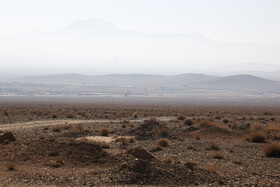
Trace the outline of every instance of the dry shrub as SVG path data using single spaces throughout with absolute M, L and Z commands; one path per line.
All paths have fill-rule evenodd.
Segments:
M 64 165 L 64 162 L 60 159 L 55 159 L 51 160 L 44 164 L 51 167 L 58 168 Z
M 78 124 L 73 127 L 73 131 L 77 132 L 81 132 L 84 131 L 84 125 L 81 123 Z
M 168 135 L 168 130 L 165 128 L 163 128 L 159 130 L 158 135 L 161 137 L 168 137 L 169 133 Z
M 210 164 L 206 166 L 206 169 L 216 174 L 218 174 L 219 173 L 215 166 L 212 164 Z
M 55 118 L 53 119 L 57 118 L 57 115 L 56 114 L 52 114 L 52 118 Z
M 149 149 L 150 152 L 155 152 L 163 150 L 162 147 L 156 144 L 156 145 L 151 146 Z
M 230 122 L 228 123 L 226 124 L 228 124 L 228 128 L 233 129 L 231 130 L 235 130 L 239 127 L 238 126 L 236 123 Z
M 279 144 L 275 142 L 271 143 L 264 145 L 263 150 L 266 157 L 273 157 L 280 158 L 280 144 Z
M 222 120 L 223 123 L 226 124 L 231 121 L 226 117 L 225 116 Z
M 198 126 L 205 127 L 217 126 L 218 125 L 214 122 L 212 122 L 208 120 L 201 120 L 198 124 Z
M 187 149 L 194 149 L 193 145 L 189 144 L 188 146 L 187 144 Z
M 200 139 L 199 135 L 195 135 L 194 139 L 195 137 L 195 140 L 200 140 Z
M 180 115 L 176 118 L 179 120 L 183 121 L 185 118 L 185 116 L 184 115 Z
M 174 163 L 174 159 L 170 157 L 164 157 L 161 161 L 161 162 L 166 164 L 170 164 Z
M 188 126 L 192 126 L 194 122 L 193 121 L 191 118 L 188 118 L 184 120 L 184 124 Z
M 259 143 L 263 143 L 265 141 L 265 137 L 266 137 L 264 132 L 257 131 L 255 132 L 251 132 L 249 135 L 249 140 L 252 142 Z
M 5 167 L 7 170 L 11 171 L 15 171 L 16 170 L 16 166 L 15 162 L 14 162 L 8 161 L 10 162 L 6 162 Z
M 80 138 L 81 143 L 82 142 L 87 142 L 85 143 L 96 145 L 100 147 L 101 148 L 106 149 L 110 148 L 109 144 L 107 142 L 103 141 L 99 141 L 87 139 L 86 137 L 84 137 Z
M 71 119 L 76 117 L 75 114 L 71 113 L 70 113 L 66 115 L 66 117 Z
M 119 137 L 115 139 L 115 142 L 118 142 L 122 145 L 127 145 L 128 143 L 128 138 L 126 137 Z
M 213 141 L 211 141 L 207 146 L 205 149 L 208 150 L 216 150 L 214 151 L 220 150 L 220 149 L 217 144 Z
M 136 112 L 132 114 L 133 118 L 138 118 L 138 113 Z
M 133 122 L 132 124 L 131 122 L 128 126 L 131 128 L 135 127 L 134 126 Z
M 244 124 L 239 125 L 238 129 L 239 128 L 241 130 L 247 130 L 251 128 L 251 124 L 249 122 L 245 122 Z
M 52 126 L 52 131 L 55 132 L 61 132 L 62 128 L 61 126 L 54 126 L 53 128 Z
M 123 123 L 121 125 L 122 128 L 126 128 L 127 125 Z
M 198 163 L 199 162 L 193 161 L 189 161 L 185 163 L 184 166 L 192 170 L 194 170 L 196 167 L 197 169 Z
M 128 138 L 128 142 L 130 143 L 134 143 L 136 139 L 135 136 L 132 136 Z
M 276 121 L 271 122 L 273 123 L 268 124 L 268 125 L 267 129 L 270 130 L 280 130 L 280 123 Z
M 242 165 L 242 162 L 238 160 L 234 160 L 233 163 L 237 165 Z
M 224 159 L 224 153 L 223 153 L 219 151 L 215 151 L 216 152 L 212 152 L 210 155 L 212 158 L 217 159 Z
M 164 138 L 160 138 L 157 142 L 158 145 L 162 147 L 166 147 L 170 144 L 169 143 L 168 139 Z
M 255 123 L 255 124 L 252 125 L 251 128 L 253 131 L 264 131 L 264 129 L 265 129 L 263 125 Z
M 102 136 L 108 136 L 111 131 L 109 127 L 102 127 L 99 131 L 99 135 Z

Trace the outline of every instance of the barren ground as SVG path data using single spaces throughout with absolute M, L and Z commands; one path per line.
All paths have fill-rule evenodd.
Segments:
M 0 143 L 0 186 L 91 186 L 100 185 L 104 186 L 121 185 L 157 185 L 161 186 L 192 185 L 239 185 L 280 186 L 280 156 L 267 157 L 263 149 L 267 145 L 271 143 L 280 144 L 280 107 L 274 106 L 217 105 L 181 104 L 111 103 L 94 103 L 82 104 L 72 103 L 20 102 L 1 102 L 0 113 L 0 134 L 7 132 L 13 133 L 16 139 L 15 141 L 4 141 Z M 260 142 L 255 142 L 250 139 L 250 135 L 260 133 L 266 138 Z M 110 141 L 104 141 L 99 136 L 110 137 Z M 89 139 L 85 137 L 99 137 L 95 139 Z

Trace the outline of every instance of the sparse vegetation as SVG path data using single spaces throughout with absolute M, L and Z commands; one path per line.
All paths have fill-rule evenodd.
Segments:
M 249 135 L 249 140 L 252 142 L 259 143 L 263 143 L 265 141 L 265 137 L 266 137 L 264 132 L 261 132 L 257 131 L 255 132 L 251 132 Z
M 211 153 L 210 156 L 215 159 L 224 159 L 224 153 L 223 153 L 219 151 L 215 151 Z
M 11 171 L 15 171 L 16 170 L 16 166 L 15 162 L 7 161 L 9 162 L 6 162 L 5 166 L 7 170 Z
M 149 148 L 150 153 L 151 152 L 155 152 L 163 150 L 163 149 L 160 145 L 157 144 L 152 146 Z
M 185 118 L 185 116 L 184 115 L 180 115 L 176 118 L 179 120 L 183 121 Z
M 168 137 L 169 133 L 168 135 L 168 130 L 165 128 L 164 128 L 160 129 L 160 131 L 158 133 L 160 137 Z
M 62 128 L 61 126 L 54 126 L 52 129 L 53 132 L 61 132 Z
M 266 157 L 275 157 L 280 158 L 280 144 L 275 142 L 274 143 L 270 143 L 263 146 L 263 150 Z
M 158 145 L 162 147 L 166 147 L 170 144 L 169 143 L 168 139 L 164 138 L 160 138 L 157 142 Z
M 73 127 L 73 131 L 77 132 L 81 132 L 84 131 L 84 125 L 81 123 L 78 124 Z
M 226 124 L 231 121 L 226 117 L 225 116 L 222 120 L 223 123 Z
M 191 118 L 187 118 L 184 120 L 184 124 L 188 126 L 192 126 L 194 122 L 193 121 Z
M 205 127 L 213 126 L 217 126 L 218 125 L 214 122 L 207 120 L 201 120 L 198 124 L 198 126 Z
M 102 136 L 108 136 L 111 131 L 112 130 L 108 127 L 102 127 L 99 131 L 99 135 Z
M 1 123 L 0 134 L 0 139 L 2 171 L 0 178 L 6 184 L 18 184 L 14 181 L 21 181 L 28 178 L 28 185 L 74 185 L 78 186 L 87 185 L 128 185 L 132 180 L 134 185 L 216 185 L 241 186 L 249 183 L 253 185 L 278 184 L 277 178 L 264 175 L 257 175 L 253 173 L 271 173 L 276 176 L 278 169 L 277 160 L 279 156 L 279 122 L 280 110 L 273 109 L 266 116 L 262 116 L 268 109 L 231 106 L 196 106 L 188 105 L 164 107 L 160 105 L 132 105 L 86 104 L 44 105 L 40 106 L 35 104 L 29 105 L 3 105 L 0 109 L 0 119 Z M 14 142 L 1 138 L 7 130 L 11 130 L 16 138 Z M 19 161 L 11 169 L 5 164 L 11 160 Z M 267 142 L 262 144 L 257 144 L 244 141 L 244 137 L 248 137 L 248 141 Z M 188 117 L 181 121 L 177 119 L 178 113 Z M 135 111 L 139 114 L 137 120 L 132 118 Z M 76 171 L 71 173 L 72 178 L 65 178 L 71 171 Z M 73 114 L 75 118 L 67 118 L 67 114 Z M 222 122 L 225 118 L 230 119 L 227 123 Z M 258 138 L 257 133 L 261 133 L 263 138 Z M 57 115 L 58 120 L 54 120 L 53 114 Z M 12 179 L 14 183 L 9 183 L 8 177 Z M 4 115 L 5 110 L 9 115 Z M 106 129 L 104 134 L 101 129 Z
M 211 141 L 207 146 L 205 149 L 208 150 L 216 150 L 214 151 L 220 150 L 220 149 L 216 143 L 217 142 Z
M 174 163 L 174 159 L 170 157 L 165 157 L 160 161 L 166 164 L 173 164 Z

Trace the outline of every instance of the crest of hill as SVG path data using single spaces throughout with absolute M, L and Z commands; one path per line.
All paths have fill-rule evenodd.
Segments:
M 280 90 L 280 82 L 278 81 L 274 81 L 258 77 L 251 75 L 245 74 L 241 74 L 239 75 L 235 75 L 224 77 L 219 78 L 215 80 L 205 82 L 200 84 L 202 86 L 214 89 L 230 89 L 249 90 L 258 90 L 263 91 L 274 90 Z

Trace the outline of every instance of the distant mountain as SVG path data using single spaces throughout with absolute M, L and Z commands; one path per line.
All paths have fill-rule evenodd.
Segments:
M 280 45 L 276 45 L 252 43 L 217 42 L 200 33 L 148 33 L 129 31 L 123 29 L 103 20 L 90 19 L 88 20 L 78 20 L 60 29 L 50 32 L 34 31 L 21 36 L 5 38 L 0 38 L 0 74 L 6 74 L 16 76 L 47 74 L 58 74 L 72 72 L 86 74 L 130 73 L 169 74 L 177 74 L 185 72 L 199 72 L 207 74 L 218 72 L 216 75 L 228 75 L 233 73 L 243 74 L 247 73 L 266 78 L 272 78 L 275 80 L 280 80 L 277 75 L 273 76 L 249 73 L 260 71 L 280 71 L 279 66 L 262 65 L 261 63 L 275 64 L 279 63 L 280 57 Z M 247 64 L 242 62 L 255 62 Z
M 200 84 L 202 86 L 205 88 L 218 89 L 229 89 L 233 90 L 254 91 L 279 91 L 280 89 L 280 82 L 278 81 L 273 81 L 266 79 L 265 79 L 250 75 L 243 74 L 241 75 L 236 75 L 224 77 L 219 78 L 215 80 L 205 82 Z
M 219 90 L 246 91 L 250 92 L 253 91 L 260 91 L 265 92 L 276 91 L 280 91 L 280 81 L 273 81 L 250 75 L 243 74 L 239 75 L 235 75 L 223 77 L 212 76 L 201 74 L 184 74 L 172 76 L 153 75 L 137 74 L 116 74 L 97 76 L 89 76 L 77 74 L 58 74 L 60 75 L 39 76 L 29 77 L 25 77 L 17 79 L 12 80 L 11 82 L 31 83 L 56 84 L 56 83 L 63 84 L 86 84 L 96 86 L 131 86 L 140 88 L 145 89 L 158 89 L 160 88 L 177 90 L 192 89 L 202 89 Z

